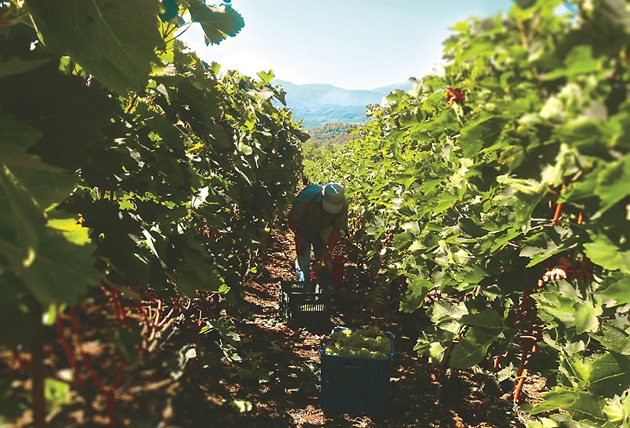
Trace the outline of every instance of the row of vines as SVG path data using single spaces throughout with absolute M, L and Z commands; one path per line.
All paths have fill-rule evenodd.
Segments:
M 220 65 L 205 63 L 176 39 L 192 24 L 201 24 L 207 44 L 214 44 L 238 33 L 245 23 L 229 2 L 209 6 L 202 0 L 27 0 L 0 0 L 0 289 L 0 361 L 17 360 L 19 369 L 31 376 L 31 385 L 23 390 L 14 386 L 15 374 L 3 363 L 0 373 L 0 422 L 16 420 L 28 408 L 34 409 L 34 426 L 42 427 L 54 396 L 64 388 L 75 389 L 95 402 L 104 401 L 102 416 L 110 424 L 116 424 L 115 402 L 130 368 L 148 359 L 174 322 L 194 321 L 193 335 L 213 333 L 221 357 L 233 357 L 234 332 L 227 312 L 211 309 L 222 301 L 225 309 L 238 304 L 243 277 L 256 269 L 256 256 L 270 238 L 270 227 L 286 207 L 296 185 L 301 161 L 299 145 L 306 138 L 287 109 L 276 107 L 284 102 L 284 93 L 269 85 L 273 74 L 261 73 L 258 81 L 234 72 L 219 73 Z M 113 338 L 100 368 L 81 344 L 85 331 L 81 319 L 86 304 L 103 304 L 113 323 L 102 325 L 102 336 Z M 185 361 L 191 354 L 185 349 L 173 358 Z
M 630 3 L 620 0 L 533 1 L 516 3 L 509 12 L 487 19 L 471 19 L 454 25 L 455 34 L 444 43 L 445 68 L 416 82 L 414 91 L 391 93 L 386 104 L 369 108 L 372 121 L 356 130 L 360 137 L 314 163 L 305 160 L 306 175 L 314 182 L 336 180 L 346 185 L 351 198 L 351 239 L 374 273 L 393 286 L 403 280 L 406 285 L 399 310 L 429 319 L 429 327 L 418 332 L 416 351 L 454 376 L 458 370 L 477 368 L 493 374 L 500 381 L 513 381 L 512 400 L 529 413 L 530 427 L 620 427 L 630 425 L 630 99 Z M 540 404 L 523 404 L 523 385 L 531 375 L 544 377 L 549 390 Z

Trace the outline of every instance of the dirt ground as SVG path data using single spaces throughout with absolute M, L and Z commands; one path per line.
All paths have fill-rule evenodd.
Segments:
M 292 241 L 285 231 L 274 231 L 272 245 L 264 256 L 264 268 L 244 283 L 244 301 L 233 320 L 240 339 L 235 346 L 241 360 L 227 362 L 217 347 L 198 334 L 200 324 L 191 316 L 174 329 L 177 334 L 164 330 L 161 344 L 152 352 L 144 356 L 141 363 L 128 368 L 123 381 L 117 389 L 115 404 L 116 419 L 112 425 L 107 417 L 107 402 L 89 380 L 60 408 L 52 410 L 49 420 L 51 427 L 97 426 L 168 427 L 445 427 L 524 427 L 522 414 L 514 409 L 509 398 L 509 388 L 502 387 L 480 372 L 458 372 L 447 378 L 412 351 L 423 322 L 398 311 L 398 296 L 375 286 L 351 259 L 346 262 L 344 284 L 335 291 L 330 325 L 314 331 L 290 326 L 280 321 L 278 314 L 280 281 L 291 280 L 294 255 Z M 320 363 L 319 351 L 334 324 L 361 327 L 375 326 L 394 333 L 396 353 L 392 370 L 390 411 L 385 419 L 343 414 L 325 414 L 320 407 L 319 387 Z M 82 346 L 100 372 L 104 383 L 115 385 L 111 338 L 106 337 L 112 331 L 94 328 L 104 323 L 103 317 L 112 317 L 107 307 L 94 302 L 95 309 L 81 314 L 82 325 L 86 328 Z M 25 391 L 29 389 L 28 374 L 15 368 L 16 363 L 11 355 L 1 355 L 0 371 L 13 370 L 11 387 Z M 49 367 L 60 367 L 55 361 L 63 354 L 57 345 L 51 343 Z M 531 401 L 543 386 L 534 380 L 527 385 L 525 392 Z M 14 426 L 29 426 L 30 414 L 28 409 Z M 193 342 L 196 351 L 176 352 L 181 346 Z M 218 353 L 214 360 L 200 358 L 203 353 Z M 179 354 L 178 365 L 168 360 Z M 190 361 L 182 365 L 183 354 Z
M 394 333 L 396 351 L 392 379 L 391 405 L 388 417 L 383 420 L 375 420 L 371 417 L 323 413 L 319 401 L 319 350 L 330 333 L 330 329 L 309 330 L 302 328 L 292 328 L 278 321 L 279 282 L 292 279 L 294 252 L 291 239 L 283 232 L 275 232 L 273 244 L 266 256 L 265 270 L 246 284 L 246 297 L 251 315 L 242 321 L 239 327 L 243 337 L 242 347 L 245 355 L 251 356 L 256 367 L 268 372 L 269 381 L 261 384 L 241 384 L 237 395 L 254 403 L 253 410 L 234 419 L 235 426 L 358 427 L 520 427 L 524 426 L 514 411 L 508 397 L 486 378 L 472 373 L 460 373 L 449 381 L 449 387 L 443 391 L 438 370 L 419 358 L 413 350 L 416 340 L 408 330 L 409 318 L 399 316 L 397 300 L 387 298 L 387 293 L 372 287 L 352 261 L 346 261 L 344 285 L 335 294 L 331 324 L 358 327 L 375 326 Z

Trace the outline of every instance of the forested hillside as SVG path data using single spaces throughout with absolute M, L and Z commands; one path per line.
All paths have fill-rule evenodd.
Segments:
M 390 92 L 396 89 L 407 90 L 412 88 L 412 82 L 406 82 L 369 90 L 351 90 L 323 84 L 307 84 L 299 85 L 281 80 L 273 80 L 271 84 L 278 84 L 287 92 L 286 99 L 287 104 L 292 110 L 297 120 L 303 120 L 303 125 L 311 130 L 333 123 L 354 124 L 367 122 L 366 111 L 366 106 L 373 104 L 380 104 Z
M 309 141 L 313 141 L 315 144 L 320 145 L 327 142 L 333 144 L 342 144 L 354 138 L 356 138 L 350 132 L 356 127 L 348 124 L 336 123 L 331 123 L 309 130 L 311 137 Z
M 332 151 L 336 150 L 344 144 L 358 138 L 358 128 L 362 125 L 354 125 L 339 123 L 331 123 L 312 129 L 308 131 L 311 136 L 302 147 L 303 160 L 304 168 L 309 169 L 311 165 L 316 164 L 328 156 Z

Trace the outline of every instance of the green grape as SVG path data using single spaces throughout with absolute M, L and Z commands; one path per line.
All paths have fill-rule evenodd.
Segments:
M 334 332 L 331 336 L 331 343 L 326 353 L 330 355 L 349 356 L 357 356 L 363 358 L 376 358 L 380 359 L 387 358 L 391 349 L 391 342 L 385 334 L 376 328 L 372 327 L 364 330 L 341 330 Z

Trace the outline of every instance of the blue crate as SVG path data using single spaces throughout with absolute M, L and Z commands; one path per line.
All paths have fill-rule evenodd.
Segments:
M 319 328 L 325 326 L 330 326 L 330 318 L 332 298 L 332 292 L 315 292 L 316 283 L 307 282 L 303 283 L 292 281 L 285 281 L 280 284 L 279 316 L 283 321 L 296 326 L 302 326 L 308 328 Z
M 390 377 L 395 350 L 394 345 L 394 335 L 390 332 L 385 332 L 391 342 L 391 351 L 386 359 L 376 359 L 360 357 L 340 356 L 329 355 L 325 353 L 330 341 L 326 342 L 320 351 L 321 365 L 321 404 L 324 411 L 383 417 L 388 413 L 390 394 Z M 331 333 L 347 329 L 347 327 L 336 326 Z

